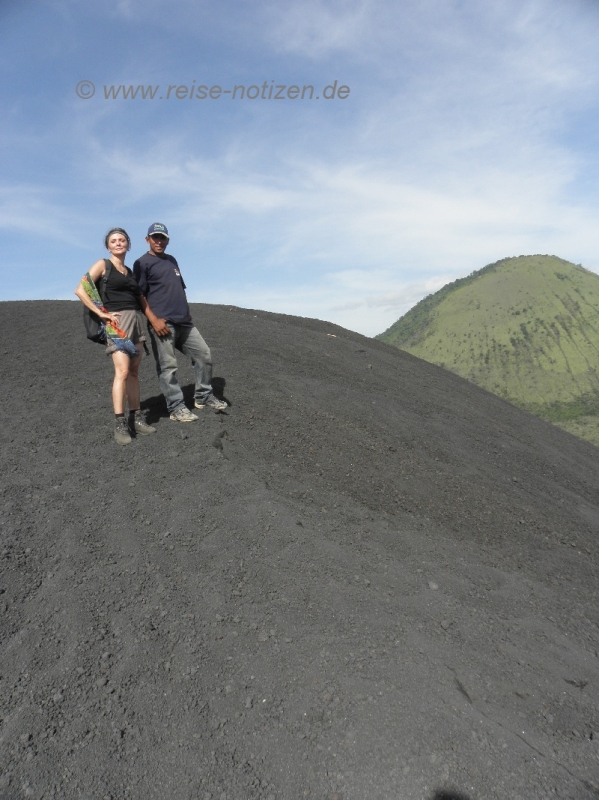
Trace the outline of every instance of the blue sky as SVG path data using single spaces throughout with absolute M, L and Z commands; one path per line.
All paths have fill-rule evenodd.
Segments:
M 555 254 L 599 273 L 599 2 L 595 0 L 403 0 L 170 0 L 109 0 L 91 3 L 73 0 L 5 0 L 0 6 L 2 101 L 0 204 L 7 245 L 1 267 L 0 300 L 70 298 L 80 276 L 104 253 L 103 235 L 113 225 L 125 226 L 134 242 L 129 264 L 145 250 L 147 225 L 157 220 L 169 226 L 172 252 L 179 261 L 191 301 L 229 304 L 326 319 L 371 336 L 382 331 L 420 299 L 448 282 L 503 257 L 536 253 Z M 315 86 L 313 99 L 197 98 L 197 87 L 263 86 Z M 105 99 L 109 86 L 159 86 L 155 99 Z M 322 89 L 335 83 L 349 87 L 346 98 L 323 99 Z M 75 89 L 83 80 L 95 84 L 93 97 L 79 98 Z M 188 87 L 184 97 L 166 96 L 169 87 Z

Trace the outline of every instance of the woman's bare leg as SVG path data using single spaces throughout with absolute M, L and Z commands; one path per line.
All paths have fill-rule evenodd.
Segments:
M 140 409 L 140 391 L 138 374 L 143 352 L 138 348 L 138 357 L 130 359 L 129 370 L 126 382 L 126 394 L 130 411 Z
M 115 372 L 112 389 L 112 399 L 115 414 L 124 414 L 125 408 L 125 402 L 127 394 L 127 384 L 129 375 L 131 358 L 126 354 L 121 351 L 115 351 L 112 356 Z

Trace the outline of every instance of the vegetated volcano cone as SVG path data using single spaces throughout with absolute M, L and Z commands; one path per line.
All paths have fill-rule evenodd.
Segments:
M 554 256 L 532 255 L 504 259 L 449 284 L 420 302 L 377 338 L 446 368 L 525 409 L 599 445 L 599 275 Z
M 0 302 L 0 355 L 5 396 L 0 408 L 0 664 L 0 800 L 223 800 L 596 800 L 599 796 L 599 609 L 598 605 L 599 455 L 597 448 L 515 407 L 472 383 L 389 345 L 320 321 L 223 306 L 192 305 L 192 316 L 212 349 L 215 391 L 231 404 L 225 414 L 199 410 L 195 423 L 171 422 L 158 387 L 153 357 L 143 358 L 140 373 L 142 408 L 157 431 L 121 447 L 114 440 L 110 391 L 114 366 L 101 347 L 85 340 L 79 302 Z M 193 372 L 189 359 L 182 358 L 178 374 L 188 406 L 193 405 Z

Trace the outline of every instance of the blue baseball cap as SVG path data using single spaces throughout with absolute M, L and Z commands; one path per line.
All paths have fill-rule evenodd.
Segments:
M 168 230 L 166 226 L 160 223 L 154 223 L 149 227 L 147 235 L 150 236 L 157 234 L 160 234 L 164 236 L 168 239 L 169 237 Z

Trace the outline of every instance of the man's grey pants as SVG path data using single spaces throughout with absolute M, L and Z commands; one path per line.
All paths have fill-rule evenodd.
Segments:
M 176 348 L 185 355 L 190 357 L 195 375 L 195 400 L 199 403 L 204 403 L 212 393 L 211 381 L 212 375 L 212 363 L 210 349 L 195 326 L 178 325 L 167 322 L 170 334 L 162 337 L 157 336 L 150 324 L 148 327 L 161 390 L 165 398 L 169 414 L 184 405 L 184 397 L 177 378 L 177 361 L 175 352 Z

